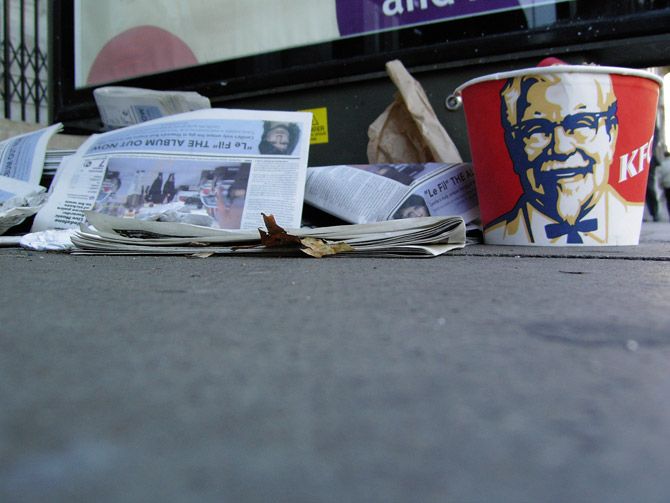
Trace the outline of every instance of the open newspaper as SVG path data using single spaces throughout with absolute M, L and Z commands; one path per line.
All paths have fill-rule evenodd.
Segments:
M 36 213 L 46 199 L 46 188 L 40 185 L 45 159 L 47 145 L 50 139 L 63 128 L 60 123 L 37 131 L 19 135 L 0 142 L 0 235 L 10 228 L 19 224 L 28 217 Z
M 75 254 L 136 255 L 184 255 L 204 257 L 216 254 L 245 254 L 286 255 L 305 254 L 317 257 L 329 255 L 433 257 L 466 246 L 466 234 L 464 220 L 459 217 L 424 217 L 382 222 L 314 228 L 283 229 L 269 216 L 263 215 L 266 230 L 221 230 L 179 223 L 146 221 L 113 217 L 90 212 L 87 216 L 87 224 L 82 224 L 71 240 L 76 247 L 70 252 Z
M 308 168 L 305 192 L 305 202 L 345 221 L 353 223 L 374 222 L 424 216 L 461 216 L 467 224 L 477 222 L 480 218 L 473 168 L 470 163 L 421 163 L 417 164 L 392 164 L 340 165 Z
M 63 160 L 52 183 L 48 201 L 34 219 L 32 231 L 77 228 L 87 210 L 112 216 L 151 220 L 175 221 L 222 229 L 256 229 L 263 223 L 261 213 L 273 214 L 280 225 L 298 227 L 301 219 L 312 116 L 307 112 L 288 112 L 221 109 L 205 109 L 165 117 L 89 137 L 73 155 Z

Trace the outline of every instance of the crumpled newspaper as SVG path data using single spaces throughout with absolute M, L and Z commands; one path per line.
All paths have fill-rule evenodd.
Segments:
M 26 234 L 21 237 L 18 243 L 21 247 L 37 251 L 68 251 L 74 248 L 71 238 L 77 229 L 66 229 L 64 230 L 48 230 Z
M 461 163 L 462 159 L 457 148 L 444 128 L 440 123 L 420 83 L 411 76 L 400 61 L 394 60 L 386 64 L 387 72 L 399 90 L 394 96 L 395 100 L 368 128 L 369 141 L 367 151 L 368 162 L 372 164 L 414 163 L 436 162 Z
M 9 229 L 23 222 L 26 218 L 35 214 L 43 205 L 47 197 L 46 188 L 20 180 L 4 176 L 0 176 L 0 235 L 5 233 Z

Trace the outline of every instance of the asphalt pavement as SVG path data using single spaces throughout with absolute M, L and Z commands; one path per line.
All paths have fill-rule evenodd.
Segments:
M 635 247 L 551 248 L 473 246 L 433 259 L 186 257 L 90 257 L 0 247 L 0 501 L 17 502 L 396 502 L 670 502 L 670 223 L 644 223 L 641 244 Z

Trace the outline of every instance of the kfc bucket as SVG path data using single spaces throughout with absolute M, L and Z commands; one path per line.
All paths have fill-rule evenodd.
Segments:
M 661 79 L 652 73 L 632 69 L 560 64 L 495 74 L 473 79 L 460 86 L 454 93 L 462 96 L 468 131 L 486 243 L 509 245 L 633 245 L 639 243 L 649 165 L 652 155 L 654 130 Z

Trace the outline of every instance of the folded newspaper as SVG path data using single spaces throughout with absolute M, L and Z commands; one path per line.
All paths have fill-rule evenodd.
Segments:
M 86 215 L 87 224 L 82 224 L 71 239 L 75 247 L 70 253 L 77 254 L 133 255 L 183 255 L 199 257 L 221 254 L 299 255 L 304 254 L 319 257 L 328 255 L 347 256 L 414 257 L 432 257 L 466 246 L 465 224 L 461 217 L 423 217 L 370 223 L 314 228 L 282 229 L 271 216 L 263 215 L 266 230 L 224 230 L 171 222 L 159 222 L 113 217 L 89 211 Z
M 281 226 L 300 227 L 312 117 L 311 113 L 222 109 L 205 109 L 166 117 L 89 137 L 72 156 L 64 157 L 54 177 L 47 202 L 34 219 L 32 232 L 77 228 L 86 211 L 137 219 L 174 221 L 224 229 L 255 229 L 263 223 L 261 213 L 273 214 Z
M 119 86 L 108 86 L 95 89 L 93 95 L 104 125 L 111 129 L 137 124 L 162 117 L 202 109 L 211 108 L 210 100 L 196 92 L 170 91 L 162 91 L 139 88 Z

